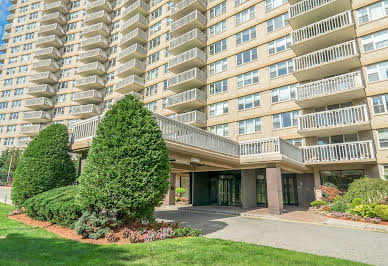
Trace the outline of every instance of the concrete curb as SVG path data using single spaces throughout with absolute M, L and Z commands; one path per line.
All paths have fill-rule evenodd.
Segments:
M 374 224 L 365 223 L 361 222 L 350 221 L 342 220 L 331 218 L 330 218 L 322 223 L 326 225 L 336 226 L 349 227 L 364 230 L 370 230 L 384 232 L 388 233 L 388 226 L 384 225 Z

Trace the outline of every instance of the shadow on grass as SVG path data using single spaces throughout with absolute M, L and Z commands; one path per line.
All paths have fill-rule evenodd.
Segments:
M 105 264 L 124 265 L 129 261 L 138 260 L 144 257 L 137 254 L 133 254 L 127 249 L 122 249 L 116 245 L 103 245 L 105 246 L 83 243 L 55 237 L 43 237 L 29 236 L 25 234 L 11 233 L 6 236 L 6 238 L 0 239 L 0 265 L 7 265 L 11 264 L 18 265 L 24 264 L 33 265 L 44 265 L 63 264 L 67 265 L 98 264 Z

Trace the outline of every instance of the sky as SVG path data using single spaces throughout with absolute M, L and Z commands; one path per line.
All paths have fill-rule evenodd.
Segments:
M 10 0 L 0 0 L 0 45 L 1 44 L 3 43 L 2 38 L 4 26 L 9 23 L 6 21 L 6 17 L 10 14 L 9 13 L 8 9 L 11 4 Z

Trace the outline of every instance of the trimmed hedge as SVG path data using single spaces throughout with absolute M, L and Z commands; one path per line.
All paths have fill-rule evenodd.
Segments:
M 385 221 L 388 221 L 388 205 L 377 205 L 375 208 L 376 216 L 380 218 Z
M 53 124 L 40 132 L 29 144 L 22 156 L 14 174 L 14 182 L 11 195 L 12 201 L 18 207 L 22 206 L 25 200 L 43 192 L 56 188 L 72 184 L 76 178 L 76 172 L 74 164 L 71 160 L 69 153 L 69 137 L 66 125 L 57 124 Z
M 376 202 L 382 199 L 388 195 L 388 181 L 383 180 L 379 178 L 369 178 L 365 177 L 365 178 L 358 179 L 354 181 L 350 184 L 348 189 L 343 198 L 349 203 L 350 203 L 356 198 L 362 199 L 365 203 L 369 203 Z
M 327 205 L 327 202 L 322 200 L 316 200 L 312 202 L 309 204 L 313 207 L 318 206 Z
M 57 188 L 44 192 L 26 200 L 24 204 L 28 216 L 34 219 L 42 221 L 49 221 L 49 222 L 72 228 L 77 221 L 82 215 L 82 210 L 81 205 L 77 202 L 75 198 L 77 187 L 73 185 Z
M 82 205 L 91 212 L 95 211 L 99 213 L 106 211 L 115 213 L 119 221 L 134 220 L 152 217 L 154 207 L 161 204 L 169 186 L 170 170 L 169 154 L 158 125 L 152 113 L 135 97 L 131 95 L 127 96 L 113 105 L 107 113 L 99 126 L 88 155 L 84 169 L 79 179 L 79 192 L 78 197 Z

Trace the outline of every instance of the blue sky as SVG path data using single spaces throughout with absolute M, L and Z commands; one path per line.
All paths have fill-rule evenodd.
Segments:
M 4 43 L 1 41 L 3 33 L 4 26 L 8 23 L 6 20 L 6 18 L 9 14 L 8 9 L 11 4 L 10 0 L 0 0 L 0 44 Z

